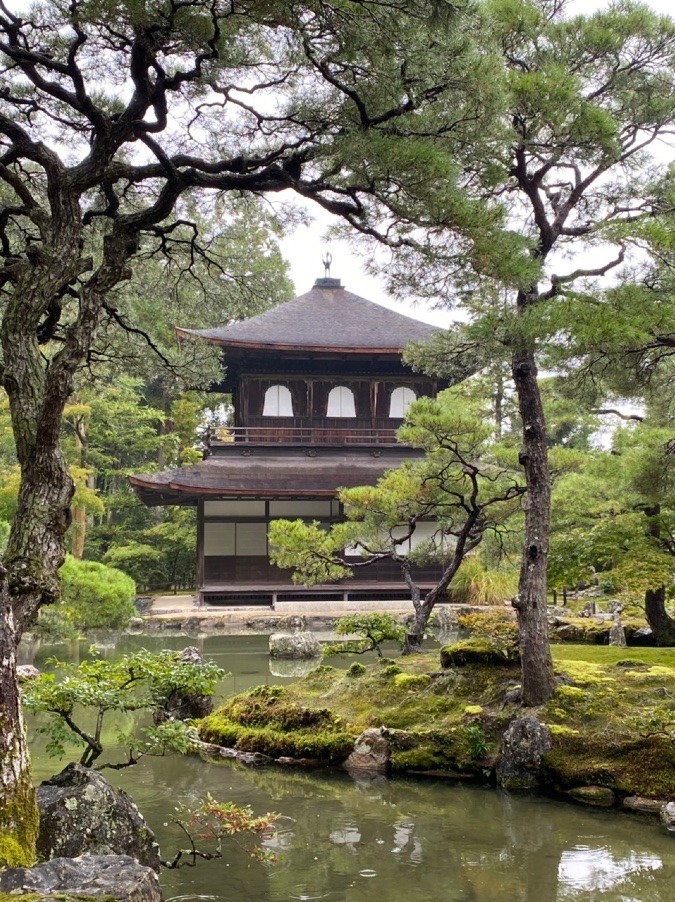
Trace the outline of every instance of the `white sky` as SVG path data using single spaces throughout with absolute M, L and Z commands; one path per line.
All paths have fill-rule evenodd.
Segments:
M 411 300 L 399 304 L 387 295 L 384 280 L 370 275 L 365 271 L 363 259 L 356 255 L 347 243 L 334 240 L 327 241 L 324 236 L 334 220 L 327 214 L 310 205 L 307 212 L 314 218 L 311 225 L 297 228 L 283 239 L 282 248 L 285 258 L 289 261 L 291 276 L 298 294 L 309 291 L 316 278 L 325 274 L 321 260 L 328 249 L 332 256 L 331 277 L 340 278 L 345 287 L 357 294 L 408 315 L 441 326 L 448 326 L 453 318 L 453 313 L 433 310 L 427 302 Z M 576 0 L 570 8 L 577 12 L 591 12 L 609 5 L 608 0 Z M 659 13 L 675 16 L 675 0 L 642 0 Z

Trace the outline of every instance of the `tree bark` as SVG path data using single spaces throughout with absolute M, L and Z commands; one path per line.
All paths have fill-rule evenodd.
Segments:
M 675 619 L 669 616 L 665 608 L 665 600 L 666 596 L 665 585 L 655 589 L 647 589 L 645 595 L 645 611 L 647 621 L 652 631 L 657 646 L 664 647 L 670 647 L 675 646 Z
M 421 652 L 425 629 L 431 612 L 422 601 L 419 586 L 413 581 L 411 570 L 407 561 L 403 560 L 401 564 L 402 574 L 411 594 L 414 611 L 413 620 L 406 632 L 402 651 L 402 655 L 409 655 Z
M 550 480 L 547 455 L 545 418 L 537 378 L 537 369 L 532 349 L 517 350 L 512 356 L 512 372 L 517 391 L 523 431 L 523 446 L 519 458 L 525 472 L 527 488 L 526 515 L 518 595 L 512 604 L 517 609 L 522 669 L 522 697 L 524 706 L 535 706 L 545 703 L 552 695 L 554 688 L 554 676 L 548 636 L 546 576 L 550 522 Z
M 0 866 L 27 866 L 33 863 L 38 824 L 38 814 L 34 791 L 30 775 L 30 767 L 16 675 L 16 632 L 12 609 L 4 592 L 0 614 L 0 746 Z

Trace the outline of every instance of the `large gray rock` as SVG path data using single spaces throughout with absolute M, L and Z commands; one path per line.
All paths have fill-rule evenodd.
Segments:
M 663 804 L 660 810 L 660 819 L 663 826 L 669 834 L 675 836 L 675 802 L 670 802 Z
M 386 773 L 389 767 L 391 752 L 390 744 L 385 737 L 383 728 L 367 728 L 355 741 L 354 750 L 345 761 L 345 767 L 351 771 L 366 771 L 376 773 Z
M 541 767 L 543 757 L 552 747 L 551 735 L 548 727 L 540 722 L 533 715 L 528 715 L 511 722 L 502 738 L 501 757 L 497 770 L 497 781 L 500 786 L 508 790 L 527 790 L 536 788 L 542 784 Z
M 305 632 L 284 633 L 280 632 L 271 634 L 269 641 L 269 648 L 270 656 L 274 658 L 291 659 L 309 659 L 321 656 L 321 645 L 314 634 Z
M 639 796 L 630 796 L 623 799 L 622 803 L 622 807 L 629 810 L 646 814 L 659 815 L 661 809 L 663 805 L 662 801 L 657 799 L 647 798 Z
M 647 647 L 654 647 L 656 644 L 656 640 L 650 627 L 642 627 L 633 631 L 630 640 L 630 644 L 634 646 Z
M 0 874 L 0 892 L 13 894 L 20 898 L 21 894 L 38 894 L 48 899 L 58 895 L 59 900 L 84 897 L 119 900 L 123 902 L 161 902 L 161 893 L 157 875 L 153 870 L 140 864 L 133 857 L 116 855 L 87 855 L 76 858 L 57 858 L 30 868 L 13 868 L 3 870 Z
M 37 800 L 40 817 L 40 825 L 37 848 L 40 858 L 75 858 L 82 855 L 127 855 L 158 872 L 160 866 L 160 850 L 154 836 L 137 807 L 126 793 L 116 788 L 98 772 L 77 764 L 70 764 L 61 772 L 38 786 Z

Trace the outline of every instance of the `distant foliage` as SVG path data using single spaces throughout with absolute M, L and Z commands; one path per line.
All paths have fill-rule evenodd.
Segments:
M 174 509 L 163 513 L 163 520 L 129 537 L 129 530 L 126 538 L 117 531 L 103 558 L 105 563 L 122 571 L 132 578 L 138 587 L 144 590 L 190 587 L 194 585 L 196 553 L 196 523 L 194 510 Z
M 116 569 L 91 561 L 82 561 L 69 556 L 59 571 L 62 587 L 62 597 L 59 607 L 64 618 L 82 630 L 101 628 L 106 629 L 121 629 L 128 625 L 135 612 L 133 601 L 136 594 L 136 587 L 133 579 Z

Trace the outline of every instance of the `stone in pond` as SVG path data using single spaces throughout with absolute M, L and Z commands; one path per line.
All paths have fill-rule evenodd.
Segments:
M 384 734 L 383 728 L 368 728 L 359 735 L 355 742 L 354 749 L 345 762 L 344 766 L 351 771 L 365 771 L 377 773 L 386 773 L 388 769 L 391 755 L 390 745 Z
M 315 635 L 307 632 L 284 633 L 278 632 L 271 635 L 269 639 L 269 651 L 271 657 L 276 658 L 299 660 L 321 657 L 321 646 Z
M 661 806 L 660 813 L 660 819 L 662 824 L 670 835 L 675 836 L 675 802 L 669 802 Z
M 160 867 L 160 850 L 153 834 L 135 804 L 125 792 L 117 789 L 100 773 L 78 764 L 70 764 L 60 773 L 39 785 L 37 792 L 37 800 L 40 817 L 37 851 L 40 858 L 75 858 L 85 854 L 130 856 L 146 866 L 158 871 Z
M 543 757 L 552 747 L 550 729 L 531 715 L 527 715 L 510 723 L 502 738 L 501 757 L 497 769 L 497 782 L 503 788 L 509 790 L 527 790 L 536 788 L 542 784 L 541 766 Z
M 597 807 L 613 807 L 616 803 L 617 799 L 615 794 L 610 788 L 601 786 L 592 785 L 586 786 L 574 787 L 567 792 L 571 797 L 580 802 Z
M 161 902 L 161 891 L 156 873 L 130 856 L 110 855 L 86 855 L 75 858 L 56 858 L 30 868 L 13 868 L 3 870 L 0 874 L 0 891 L 20 898 L 26 894 L 65 902 L 86 899 L 117 900 L 121 902 Z

